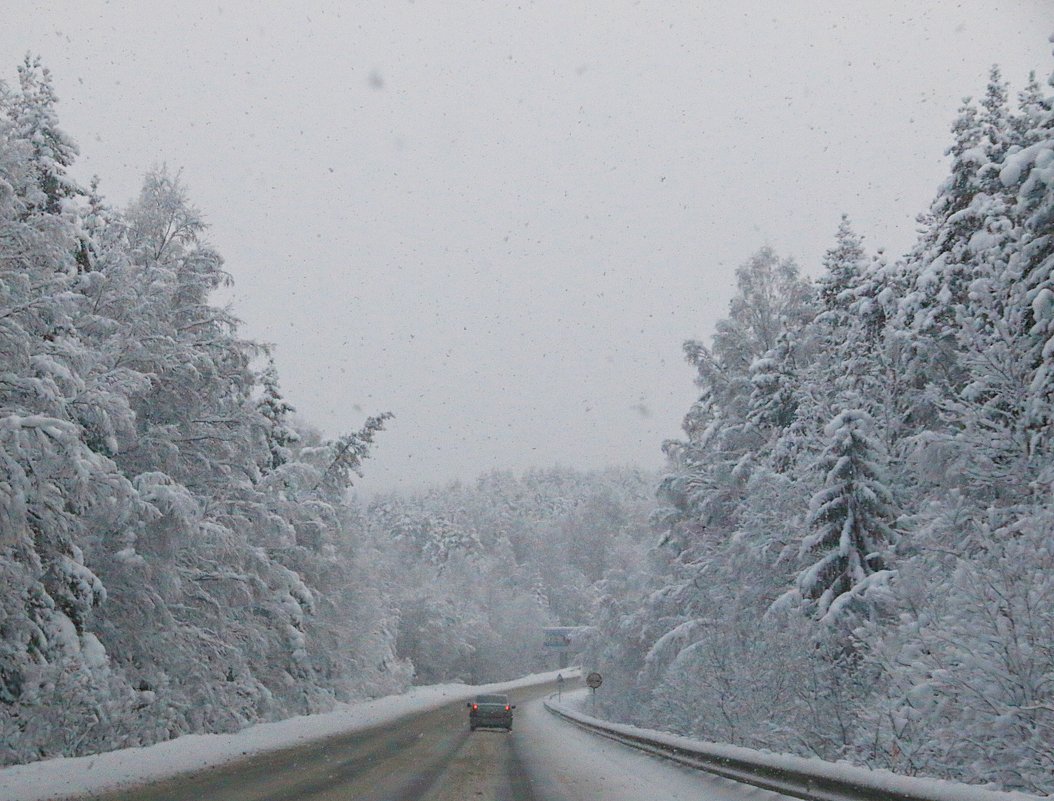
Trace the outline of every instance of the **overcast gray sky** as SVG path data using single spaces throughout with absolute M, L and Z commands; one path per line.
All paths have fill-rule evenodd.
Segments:
M 0 74 L 10 83 L 23 53 L 40 53 L 55 75 L 64 127 L 81 144 L 80 176 L 98 173 L 110 202 L 122 206 L 135 195 L 145 170 L 162 162 L 181 173 L 237 283 L 231 299 L 249 337 L 275 343 L 285 393 L 305 418 L 330 435 L 358 427 L 366 414 L 389 410 L 397 415 L 368 466 L 365 491 L 473 477 L 491 467 L 661 465 L 661 440 L 675 435 L 695 392 L 680 342 L 709 335 L 734 291 L 733 269 L 761 245 L 770 244 L 814 275 L 844 210 L 871 246 L 902 253 L 944 173 L 949 124 L 963 95 L 983 93 L 989 65 L 999 62 L 1016 93 L 1031 69 L 1049 76 L 1054 15 L 1047 0 L 760 2 L 573 2 L 252 2 L 23 2 L 0 0 Z

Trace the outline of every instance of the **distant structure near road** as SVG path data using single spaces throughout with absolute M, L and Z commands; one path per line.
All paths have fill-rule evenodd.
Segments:
M 590 626 L 566 626 L 562 627 L 547 627 L 543 629 L 543 647 L 557 651 L 559 659 L 558 668 L 562 670 L 568 666 L 568 655 L 571 650 L 580 649 L 585 643 L 588 636 L 594 629 Z
M 572 633 L 575 627 L 550 627 L 543 629 L 544 639 L 543 647 L 552 648 L 565 649 L 570 647 L 572 643 Z

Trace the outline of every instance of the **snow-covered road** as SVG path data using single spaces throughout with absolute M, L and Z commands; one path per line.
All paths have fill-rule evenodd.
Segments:
M 461 801 L 468 799 L 514 801 L 774 801 L 785 797 L 703 774 L 589 734 L 550 714 L 542 701 L 555 687 L 548 677 L 535 677 L 508 689 L 518 706 L 513 732 L 468 730 L 463 698 L 477 688 L 423 688 L 410 696 L 398 696 L 349 707 L 329 716 L 314 716 L 251 729 L 226 737 L 188 737 L 145 749 L 132 749 L 80 760 L 60 760 L 0 770 L 0 800 L 15 801 L 50 798 L 90 798 L 108 801 L 326 801 L 352 798 L 362 801 Z M 154 779 L 152 784 L 129 786 L 130 782 Z M 117 782 L 125 786 L 108 792 Z

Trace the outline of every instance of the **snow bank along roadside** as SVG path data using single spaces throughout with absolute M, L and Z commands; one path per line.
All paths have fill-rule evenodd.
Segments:
M 557 670 L 550 673 L 536 674 L 511 681 L 484 685 L 446 684 L 412 688 L 408 693 L 348 704 L 340 704 L 331 712 L 254 725 L 233 734 L 186 735 L 147 747 L 124 749 L 91 756 L 54 759 L 0 769 L 0 801 L 40 801 L 103 792 L 208 768 L 254 754 L 301 745 L 310 741 L 365 729 L 471 697 L 480 692 L 500 692 L 555 681 Z M 564 670 L 566 676 L 578 676 L 577 670 Z
M 582 711 L 588 702 L 584 692 L 580 690 L 565 695 L 570 696 L 561 704 L 551 698 L 545 701 L 545 706 L 563 717 L 641 742 L 640 746 L 651 753 L 650 745 L 660 750 L 676 750 L 680 754 L 671 754 L 670 758 L 697 767 L 690 758 L 694 753 L 705 759 L 745 763 L 775 772 L 781 771 L 812 776 L 820 780 L 853 784 L 865 790 L 859 798 L 873 798 L 875 792 L 889 793 L 891 797 L 916 799 L 927 801 L 1042 801 L 1043 797 L 1015 792 L 1000 792 L 943 780 L 903 776 L 887 770 L 873 770 L 843 762 L 830 762 L 819 759 L 772 753 L 736 746 L 698 741 L 664 732 L 615 723 L 593 717 Z M 624 743 L 634 748 L 633 741 Z

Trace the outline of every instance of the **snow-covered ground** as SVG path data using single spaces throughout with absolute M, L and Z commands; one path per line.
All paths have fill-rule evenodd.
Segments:
M 291 718 L 277 722 L 258 724 L 232 734 L 187 735 L 148 747 L 124 749 L 85 757 L 54 759 L 0 769 L 0 801 L 34 801 L 101 792 L 215 766 L 253 754 L 295 746 L 309 741 L 377 726 L 407 715 L 421 712 L 470 697 L 479 692 L 499 692 L 555 680 L 557 672 L 530 675 L 513 681 L 483 685 L 447 684 L 413 688 L 405 694 L 340 705 L 329 713 Z M 577 671 L 564 669 L 564 676 L 578 676 Z
M 766 752 L 730 745 L 700 742 L 665 732 L 619 724 L 592 717 L 589 690 L 582 689 L 564 693 L 560 702 L 552 698 L 549 703 L 559 709 L 625 734 L 646 737 L 654 742 L 689 751 L 697 750 L 739 760 L 855 783 L 892 793 L 914 794 L 936 801 L 1042 801 L 1041 797 L 1015 792 L 999 792 L 937 779 L 901 776 L 886 770 L 871 770 L 844 762 L 834 762 Z M 604 782 L 618 764 L 616 787 L 647 788 L 649 781 L 660 781 L 660 775 L 645 769 L 649 762 L 676 767 L 673 763 L 635 751 L 631 746 L 618 744 L 571 726 L 578 738 L 566 734 L 545 758 L 552 759 L 562 754 L 569 758 L 588 759 L 584 749 L 572 757 L 575 741 L 580 741 L 583 748 L 592 748 L 595 760 L 602 749 L 616 755 L 605 760 Z M 735 782 L 716 778 L 692 768 L 679 768 L 683 775 L 696 777 L 707 782 L 707 800 L 720 801 L 727 799 L 782 799 L 788 797 Z M 544 709 L 543 701 L 528 707 L 536 718 L 538 708 L 548 717 L 554 717 Z M 696 798 L 700 796 L 668 794 L 663 784 L 663 798 Z M 635 763 L 622 752 L 638 753 L 643 762 Z M 606 793 L 594 797 L 621 799 L 623 795 Z M 531 736 L 543 731 L 543 727 L 531 725 Z M 709 790 L 711 781 L 717 781 L 720 792 Z M 553 740 L 542 737 L 543 741 L 552 744 Z M 751 795 L 735 794 L 749 790 Z M 632 763 L 636 768 L 628 770 Z

